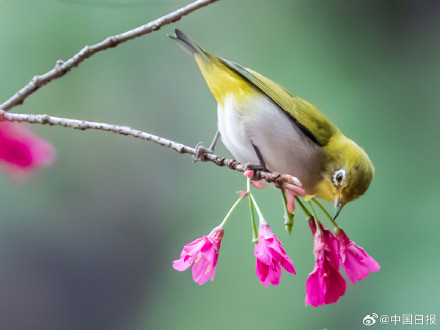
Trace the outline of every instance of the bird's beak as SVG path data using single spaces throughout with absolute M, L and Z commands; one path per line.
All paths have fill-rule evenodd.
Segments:
M 335 215 L 333 216 L 333 220 L 337 220 L 336 219 L 340 213 L 342 209 L 345 204 L 343 202 L 341 197 L 336 197 L 334 201 Z

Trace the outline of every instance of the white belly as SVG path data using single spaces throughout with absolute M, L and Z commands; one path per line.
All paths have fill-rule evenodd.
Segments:
M 281 109 L 266 96 L 262 94 L 239 104 L 235 102 L 233 95 L 228 96 L 225 100 L 223 106 L 218 105 L 218 127 L 221 134 L 222 141 L 235 158 L 242 163 L 261 164 L 253 145 L 257 147 L 260 152 L 268 170 L 295 176 L 301 181 L 308 194 L 314 194 L 313 188 L 321 179 L 321 172 L 324 153 L 320 147 L 308 139 L 300 129 L 288 117 Z

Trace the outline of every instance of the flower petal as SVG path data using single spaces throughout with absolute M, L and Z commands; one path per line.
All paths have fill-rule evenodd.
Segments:
M 183 271 L 187 269 L 192 265 L 192 270 L 193 280 L 200 285 L 204 284 L 209 279 L 214 280 L 216 266 L 222 238 L 224 232 L 222 227 L 215 227 L 208 236 L 204 236 L 193 241 L 185 245 L 178 260 L 173 261 L 173 268 L 179 271 Z
M 322 276 L 318 272 L 319 268 L 317 264 L 316 264 L 313 270 L 309 275 L 309 277 L 306 282 L 306 288 L 305 286 L 306 291 L 305 304 L 309 304 L 315 307 L 325 304 L 325 296 L 323 280 Z
M 282 270 L 280 266 L 276 263 L 272 263 L 272 264 L 269 268 L 269 280 L 271 284 L 275 286 L 279 285 L 281 276 L 282 274 Z
M 268 278 L 269 272 L 269 265 L 266 264 L 257 259 L 256 264 L 256 274 L 258 279 L 259 279 L 263 286 L 268 286 L 269 282 Z
M 210 277 L 211 277 L 213 272 L 215 275 L 215 268 L 212 264 L 204 254 L 201 254 L 200 258 L 195 261 L 193 265 L 192 270 L 193 280 L 200 285 L 202 285 L 207 282 Z
M 338 301 L 341 296 L 345 294 L 346 286 L 346 281 L 339 272 L 332 267 L 328 261 L 322 260 L 316 264 L 314 269 L 310 275 L 306 282 L 306 294 L 305 303 L 316 307 L 320 305 L 330 304 Z
M 325 274 L 323 274 L 325 280 L 324 281 L 326 285 L 325 300 L 325 304 L 330 304 L 338 301 L 341 296 L 345 294 L 346 289 L 346 285 L 347 285 L 345 280 L 339 272 L 330 265 L 325 265 Z
M 41 167 L 50 165 L 54 161 L 55 154 L 54 150 L 50 143 L 33 134 L 24 124 L 5 122 L 0 122 L 0 161 L 5 164 L 8 171 L 15 176 L 23 176 L 28 171 Z
M 367 277 L 371 271 L 376 272 L 380 270 L 380 266 L 371 256 L 367 254 L 363 248 L 359 246 L 348 238 L 348 237 L 342 229 L 339 229 L 336 236 L 340 244 L 340 257 L 342 265 L 348 277 L 353 284 Z
M 305 303 L 316 307 L 320 305 L 329 304 L 338 301 L 341 296 L 345 294 L 346 286 L 346 281 L 339 272 L 339 244 L 337 239 L 330 231 L 326 229 L 319 222 L 319 231 L 316 227 L 315 221 L 312 217 L 309 221 L 310 228 L 314 234 L 314 254 L 316 262 L 314 268 L 306 282 L 306 294 Z
M 280 242 L 273 233 L 266 221 L 259 224 L 259 241 L 255 248 L 254 253 L 256 257 L 256 274 L 262 285 L 267 286 L 269 282 L 273 285 L 278 285 L 282 274 L 281 266 L 290 273 L 295 274 L 295 270 L 291 259 L 287 255 Z

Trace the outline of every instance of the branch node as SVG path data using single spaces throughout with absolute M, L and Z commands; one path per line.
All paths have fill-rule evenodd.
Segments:
M 50 116 L 46 114 L 44 115 L 42 115 L 41 118 L 41 122 L 43 125 L 48 124 L 51 126 L 55 125 L 52 122 L 51 124 L 50 117 Z
M 55 69 L 57 69 L 62 66 L 63 66 L 65 62 L 63 60 L 59 59 L 60 60 L 57 60 L 55 65 Z
M 108 48 L 112 48 L 116 47 L 119 43 L 116 37 L 114 36 L 110 36 L 106 38 L 105 41 L 109 45 Z
M 180 144 L 177 144 L 175 145 L 176 149 L 177 152 L 182 154 L 185 153 L 185 147 L 184 145 L 179 143 Z M 167 146 L 170 148 L 171 146 L 171 144 Z
M 42 76 L 36 75 L 31 79 L 32 84 L 34 84 L 36 88 L 40 88 L 41 86 L 41 77 Z

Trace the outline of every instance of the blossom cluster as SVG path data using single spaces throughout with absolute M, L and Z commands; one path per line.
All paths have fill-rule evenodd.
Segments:
M 314 268 L 306 282 L 306 294 L 305 303 L 315 307 L 321 305 L 337 302 L 342 295 L 344 295 L 346 288 L 346 282 L 339 271 L 341 265 L 350 280 L 353 284 L 367 277 L 371 271 L 376 272 L 380 269 L 378 263 L 359 246 L 348 238 L 344 231 L 338 227 L 336 229 L 336 234 L 334 234 L 313 218 L 309 219 L 309 225 L 314 236 L 314 254 L 316 263 Z
M 313 252 L 315 259 L 315 265 L 306 282 L 305 288 L 306 294 L 305 303 L 315 307 L 336 302 L 344 295 L 347 287 L 346 281 L 339 271 L 341 265 L 352 284 L 366 278 L 370 272 L 377 272 L 380 268 L 377 262 L 347 236 L 343 230 L 336 226 L 333 233 L 327 229 L 316 218 L 312 217 L 308 221 L 314 240 L 314 247 Z M 224 232 L 223 226 L 221 225 L 212 230 L 210 234 L 197 239 L 185 245 L 180 255 L 180 259 L 173 261 L 173 267 L 179 271 L 183 271 L 192 266 L 193 280 L 200 285 L 214 279 L 221 242 Z M 256 258 L 256 276 L 264 287 L 270 284 L 275 286 L 279 284 L 283 269 L 292 274 L 296 273 L 292 260 L 287 255 L 282 244 L 275 235 L 266 221 L 260 219 L 258 230 L 258 242 L 255 247 L 254 253 Z M 243 192 L 242 197 L 246 196 Z

